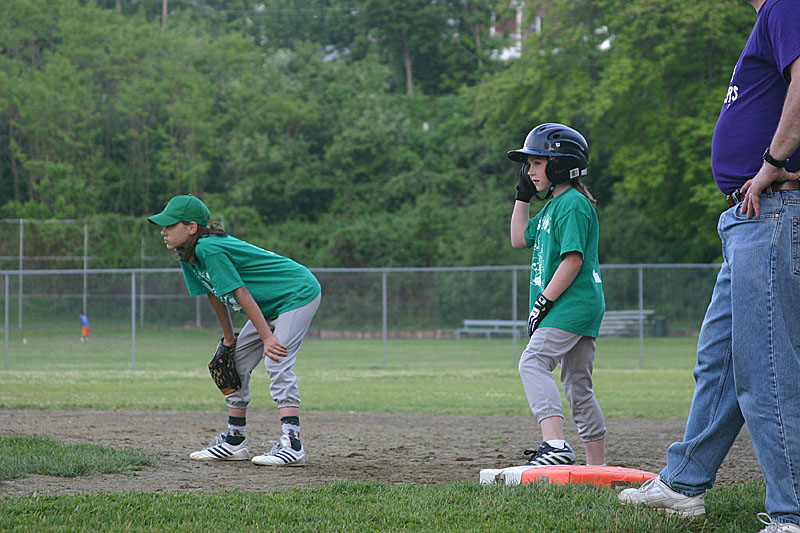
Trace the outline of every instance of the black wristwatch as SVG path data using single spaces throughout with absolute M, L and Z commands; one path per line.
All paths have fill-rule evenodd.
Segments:
M 764 153 L 763 158 L 767 163 L 778 168 L 784 168 L 787 163 L 790 159 L 782 160 L 778 160 L 771 156 L 769 152 L 769 148 L 768 146 Z

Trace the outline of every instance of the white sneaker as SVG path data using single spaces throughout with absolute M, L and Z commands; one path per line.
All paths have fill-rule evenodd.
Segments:
M 800 533 L 800 525 L 794 523 L 782 522 L 774 522 L 767 513 L 759 513 L 757 516 L 758 520 L 767 526 L 758 533 Z
M 704 494 L 690 497 L 683 495 L 674 491 L 661 481 L 658 476 L 645 482 L 641 487 L 622 490 L 618 496 L 618 501 L 623 504 L 642 505 L 664 511 L 668 514 L 675 514 L 687 518 L 699 517 L 705 515 Z
M 291 445 L 291 441 L 288 435 L 283 434 L 278 441 L 270 441 L 266 444 L 272 444 L 272 448 L 270 452 L 262 455 L 258 455 L 252 458 L 253 464 L 272 466 L 304 466 L 306 462 L 306 453 L 302 444 L 300 450 L 294 450 Z
M 242 460 L 246 460 L 250 458 L 247 439 L 239 445 L 234 445 L 230 444 L 225 441 L 226 434 L 223 432 L 212 441 L 206 449 L 193 452 L 189 455 L 190 459 L 206 461 L 215 460 L 229 461 Z

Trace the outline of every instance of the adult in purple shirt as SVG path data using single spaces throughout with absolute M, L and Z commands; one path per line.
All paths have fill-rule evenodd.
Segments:
M 724 259 L 698 339 L 695 390 L 683 440 L 668 447 L 666 465 L 658 477 L 635 489 L 624 489 L 619 496 L 620 503 L 649 506 L 690 518 L 705 514 L 704 492 L 714 485 L 717 471 L 743 425 L 747 425 L 766 484 L 765 512 L 756 517 L 767 526 L 761 532 L 800 532 L 800 182 L 800 0 L 748 0 L 758 13 L 756 23 L 734 70 L 712 139 L 712 168 L 717 185 L 729 198 L 729 209 L 721 215 L 718 226 Z

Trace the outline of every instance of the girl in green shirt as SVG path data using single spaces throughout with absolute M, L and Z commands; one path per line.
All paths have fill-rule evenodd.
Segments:
M 532 413 L 536 416 L 542 433 L 542 442 L 536 450 L 526 450 L 529 465 L 574 464 L 575 453 L 564 437 L 562 403 L 552 372 L 560 363 L 562 385 L 580 436 L 585 445 L 587 464 L 605 465 L 604 442 L 606 430 L 603 414 L 593 393 L 592 374 L 596 339 L 605 308 L 597 252 L 599 231 L 594 199 L 579 179 L 585 175 L 588 162 L 588 146 L 582 135 L 573 129 L 560 124 L 547 123 L 538 126 L 529 133 L 522 148 L 508 152 L 509 159 L 523 162 L 510 227 L 511 241 L 513 248 L 532 248 L 530 291 L 529 342 L 520 358 L 519 371 Z M 531 196 L 549 201 L 532 220 L 529 215 Z
M 172 197 L 163 212 L 148 218 L 151 223 L 161 226 L 166 248 L 177 251 L 190 296 L 206 295 L 219 321 L 224 337 L 219 341 L 226 346 L 235 345 L 234 362 L 242 384 L 240 389 L 225 396 L 228 409 L 228 427 L 205 448 L 189 454 L 193 460 L 249 460 L 250 455 L 246 438 L 246 410 L 251 398 L 249 385 L 251 373 L 263 359 L 270 378 L 270 393 L 278 408 L 281 418 L 282 434 L 270 451 L 252 458 L 254 464 L 273 466 L 303 466 L 306 461 L 306 452 L 300 440 L 299 421 L 299 393 L 293 367 L 301 344 L 320 302 L 321 289 L 318 281 L 307 268 L 291 260 L 228 235 L 219 224 L 208 225 L 210 212 L 200 199 L 190 195 Z M 238 335 L 234 333 L 229 311 L 241 312 L 249 318 Z

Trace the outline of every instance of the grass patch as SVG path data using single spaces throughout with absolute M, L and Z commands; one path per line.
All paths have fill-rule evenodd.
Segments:
M 259 493 L 141 493 L 0 497 L 0 531 L 72 531 L 90 528 L 100 531 L 328 531 L 428 531 L 731 532 L 759 530 L 756 514 L 763 510 L 764 484 L 760 483 L 715 488 L 706 494 L 707 519 L 689 522 L 652 511 L 618 505 L 615 490 L 592 486 L 560 486 L 537 484 L 509 487 L 459 483 L 441 486 L 389 485 L 378 483 L 332 483 L 324 486 Z M 511 339 L 390 340 L 384 369 L 382 340 L 306 340 L 297 365 L 304 409 L 529 416 L 529 410 L 513 359 Z M 219 335 L 208 330 L 138 331 L 135 370 L 131 369 L 132 353 L 123 332 L 86 343 L 51 332 L 26 332 L 26 342 L 12 338 L 10 372 L 0 372 L 0 407 L 90 408 L 223 409 L 224 403 L 205 367 Z M 645 368 L 639 368 L 639 339 L 599 339 L 595 365 L 595 391 L 607 417 L 685 418 L 692 397 L 696 338 L 645 339 Z M 140 458 L 92 446 L 68 446 L 45 439 L 12 442 L 25 436 L 0 440 L 0 479 L 30 474 L 75 475 L 133 470 L 154 463 L 142 454 Z M 252 408 L 275 408 L 267 393 L 268 379 L 264 370 L 254 372 Z M 104 467 L 106 453 L 123 455 Z M 27 456 L 13 469 L 14 455 Z
M 71 477 L 104 473 L 119 473 L 139 470 L 144 466 L 155 466 L 156 458 L 140 451 L 109 449 L 94 445 L 84 444 L 69 445 L 52 439 L 29 436 L 11 436 L 0 439 L 0 480 L 24 477 L 30 474 L 36 474 L 65 477 Z
M 462 368 L 329 371 L 297 368 L 304 410 L 412 412 L 466 415 L 529 415 L 529 409 L 517 370 L 505 368 L 466 369 Z M 224 407 L 223 399 L 206 372 L 199 370 L 183 372 L 139 371 L 64 371 L 55 376 L 45 372 L 18 372 L 0 373 L 0 407 L 129 409 L 218 410 Z M 690 369 L 638 371 L 597 369 L 593 386 L 606 417 L 684 418 L 688 412 L 694 384 Z M 257 369 L 251 382 L 253 397 L 250 408 L 275 409 L 268 395 L 268 377 L 262 369 Z M 569 407 L 564 403 L 565 412 L 569 415 Z
M 202 369 L 212 356 L 220 333 L 204 329 L 157 329 L 137 330 L 135 354 L 131 348 L 131 333 L 119 328 L 92 335 L 92 341 L 83 343 L 75 336 L 56 330 L 10 330 L 9 369 L 13 371 L 37 371 L 44 367 L 51 371 L 60 370 L 132 370 L 143 370 L 184 371 L 188 369 Z M 525 347 L 527 338 L 518 339 L 516 349 L 511 338 L 473 339 L 391 339 L 387 342 L 386 369 L 495 368 L 515 369 L 519 355 Z M 337 371 L 383 369 L 383 343 L 381 339 L 308 339 L 304 341 L 297 367 Z M 652 337 L 644 339 L 644 369 L 652 370 L 694 366 L 697 337 Z M 596 369 L 640 369 L 640 348 L 638 338 L 600 338 L 597 343 Z
M 687 521 L 657 512 L 618 505 L 614 489 L 592 486 L 530 484 L 511 487 L 458 483 L 440 486 L 389 485 L 378 483 L 350 483 L 336 482 L 321 487 L 258 493 L 231 491 L 217 494 L 173 493 L 164 494 L 138 493 L 44 497 L 0 497 L 0 529 L 19 531 L 50 531 L 83 529 L 86 524 L 99 531 L 229 531 L 232 523 L 238 531 L 481 531 L 620 532 L 637 531 L 660 532 L 731 532 L 756 530 L 759 525 L 755 517 L 762 508 L 764 485 L 756 483 L 735 487 L 720 487 L 708 492 L 706 520 Z
M 409 412 L 478 415 L 529 415 L 529 411 L 516 366 L 512 362 L 512 339 L 422 339 L 389 341 L 385 369 L 383 365 L 383 345 L 381 340 L 307 339 L 296 364 L 304 409 L 316 410 Z M 222 398 L 210 378 L 206 366 L 218 338 L 211 330 L 159 330 L 138 332 L 135 370 L 131 369 L 132 354 L 128 345 L 126 354 L 120 343 L 99 337 L 86 344 L 56 333 L 36 332 L 12 347 L 11 371 L 0 373 L 0 407 L 89 408 L 222 409 Z M 646 338 L 644 368 L 639 368 L 639 339 L 599 339 L 595 365 L 595 392 L 607 417 L 683 418 L 688 414 L 694 383 L 691 371 L 695 360 L 695 338 Z M 268 376 L 261 367 L 253 373 L 253 408 L 275 408 L 267 393 Z M 518 341 L 518 349 L 521 353 L 525 342 Z

